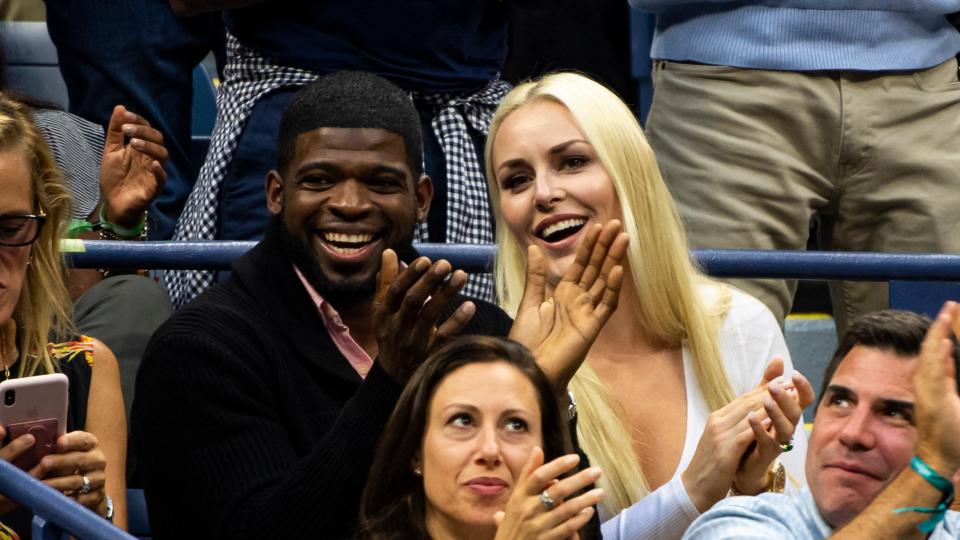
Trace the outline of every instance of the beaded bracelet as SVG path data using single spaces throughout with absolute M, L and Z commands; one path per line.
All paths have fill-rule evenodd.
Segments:
M 110 222 L 106 220 L 104 208 L 101 207 L 99 213 L 99 221 L 94 223 L 81 219 L 71 219 L 68 223 L 66 234 L 67 238 L 78 238 L 82 233 L 94 231 L 99 231 L 102 240 L 131 240 L 138 239 L 142 240 L 146 239 L 148 213 L 145 211 L 143 217 L 138 225 L 131 228 L 127 228 Z
M 110 239 L 131 240 L 141 238 L 145 235 L 146 231 L 147 216 L 147 212 L 144 212 L 143 216 L 139 223 L 134 227 L 128 228 L 107 221 L 105 213 L 105 207 L 101 206 L 99 212 L 99 227 L 101 232 L 101 236 L 113 236 L 105 239 Z M 113 234 L 111 235 L 103 235 L 105 231 Z
M 936 507 L 907 507 L 895 509 L 893 513 L 914 512 L 931 514 L 930 518 L 918 525 L 918 529 L 925 534 L 932 532 L 943 519 L 954 499 L 954 488 L 951 482 L 938 473 L 918 456 L 914 456 L 910 463 L 911 468 L 929 483 L 942 492 L 944 496 Z

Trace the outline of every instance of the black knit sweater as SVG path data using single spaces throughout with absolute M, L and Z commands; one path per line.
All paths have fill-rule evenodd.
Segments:
M 154 334 L 138 374 L 133 414 L 133 443 L 138 453 L 153 534 L 157 539 L 212 538 L 340 538 L 350 536 L 356 524 L 360 498 L 378 439 L 402 389 L 376 365 L 362 381 L 328 336 L 317 310 L 296 275 L 275 233 L 269 232 L 266 239 L 235 264 L 233 276 L 178 312 Z M 511 320 L 496 306 L 475 300 L 477 311 L 465 332 L 506 336 Z

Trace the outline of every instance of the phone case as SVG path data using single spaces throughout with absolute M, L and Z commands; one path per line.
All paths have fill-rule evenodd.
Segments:
M 33 446 L 28 449 L 14 460 L 13 464 L 24 470 L 28 471 L 38 464 L 43 457 L 55 452 L 59 427 L 57 419 L 50 418 L 38 420 L 11 424 L 7 427 L 10 441 L 28 433 L 34 436 L 35 442 Z
M 32 468 L 43 456 L 53 452 L 55 448 L 56 439 L 65 432 L 68 400 L 69 382 L 65 375 L 57 373 L 7 380 L 0 383 L 0 422 L 7 430 L 6 442 L 26 433 L 32 433 L 37 440 L 33 447 L 15 460 L 15 464 L 24 469 Z M 7 402 L 8 391 L 14 392 L 12 404 Z

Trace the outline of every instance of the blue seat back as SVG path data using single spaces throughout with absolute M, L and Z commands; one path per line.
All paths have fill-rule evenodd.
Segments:
M 946 300 L 960 300 L 960 282 L 944 282 L 902 281 L 894 280 L 889 282 L 889 303 L 891 308 L 908 310 L 935 318 Z
M 54 103 L 66 109 L 69 103 L 67 89 L 58 67 L 58 58 L 56 49 L 48 34 L 46 24 L 42 22 L 22 22 L 2 21 L 0 25 L 0 37 L 6 58 L 7 83 L 9 88 L 29 95 L 37 99 Z
M 128 532 L 132 535 L 142 540 L 149 540 L 151 537 L 151 532 L 147 510 L 147 505 L 143 489 L 129 488 L 127 492 Z

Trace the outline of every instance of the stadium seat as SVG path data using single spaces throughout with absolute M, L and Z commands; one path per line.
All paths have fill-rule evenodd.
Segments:
M 193 71 L 193 81 L 194 91 L 192 101 L 192 123 L 191 130 L 192 136 L 190 153 L 192 162 L 199 168 L 204 161 L 210 144 L 211 136 L 216 121 L 216 90 L 211 75 L 201 62 Z
M 59 69 L 57 51 L 47 31 L 46 22 L 16 22 L 0 21 L 0 37 L 6 57 L 8 85 L 12 89 L 38 99 L 56 104 L 65 109 L 69 108 L 69 99 L 66 86 Z M 216 116 L 216 91 L 211 76 L 201 64 L 194 68 L 193 75 L 194 91 L 192 107 L 192 133 L 191 156 L 196 163 L 202 163 L 207 151 Z
M 950 300 L 960 300 L 960 282 L 933 282 L 911 281 L 889 281 L 889 300 L 891 308 L 908 310 L 923 314 L 932 318 L 936 316 L 945 301 Z
M 151 537 L 151 533 L 144 491 L 141 489 L 131 489 L 127 490 L 128 531 L 132 535 L 143 540 L 149 540 Z
M 29 95 L 35 98 L 56 104 L 66 109 L 69 101 L 67 89 L 59 70 L 57 52 L 48 34 L 46 24 L 41 22 L 18 22 L 2 21 L 0 25 L 0 37 L 6 58 L 8 84 L 9 88 Z
M 651 104 L 653 95 L 652 64 L 650 56 L 651 47 L 655 26 L 655 15 L 631 9 L 630 20 L 631 75 L 638 80 L 638 88 L 636 112 L 641 124 L 645 123 Z

